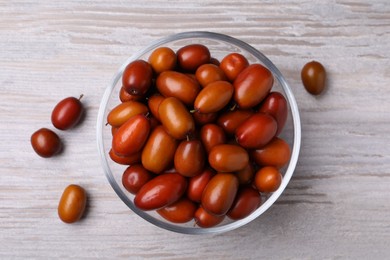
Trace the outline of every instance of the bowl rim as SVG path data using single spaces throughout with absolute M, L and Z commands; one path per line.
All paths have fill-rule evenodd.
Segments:
M 116 193 L 121 199 L 131 210 L 144 219 L 154 225 L 164 229 L 179 233 L 188 234 L 203 234 L 222 233 L 236 229 L 252 221 L 261 215 L 272 206 L 284 191 L 294 172 L 298 160 L 301 143 L 301 125 L 299 112 L 296 100 L 286 80 L 276 66 L 262 53 L 250 45 L 236 38 L 223 34 L 205 31 L 190 31 L 170 35 L 154 41 L 147 46 L 139 50 L 125 60 L 106 88 L 101 101 L 98 112 L 96 134 L 98 151 L 105 174 L 110 184 Z M 294 132 L 293 135 L 293 145 L 291 151 L 291 157 L 280 186 L 258 209 L 245 218 L 231 222 L 225 225 L 208 228 L 190 227 L 181 226 L 173 224 L 157 219 L 136 207 L 122 190 L 114 178 L 108 162 L 108 157 L 105 152 L 103 138 L 103 130 L 105 126 L 105 120 L 104 116 L 111 94 L 117 83 L 120 79 L 125 68 L 130 62 L 137 59 L 161 45 L 176 41 L 191 38 L 203 38 L 221 41 L 239 47 L 252 55 L 263 63 L 272 73 L 279 82 L 284 92 L 290 107 Z

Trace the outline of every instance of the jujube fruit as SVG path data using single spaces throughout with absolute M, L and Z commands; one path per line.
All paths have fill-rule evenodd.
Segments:
M 135 60 L 127 65 L 123 72 L 122 79 L 122 84 L 124 88 L 129 94 L 133 95 L 140 96 L 144 95 L 148 91 L 152 84 L 153 70 L 151 66 L 148 62 L 141 60 Z
M 251 64 L 238 74 L 233 84 L 235 90 L 234 93 L 234 99 L 237 103 L 240 108 L 243 109 L 251 108 L 259 104 L 267 95 L 270 91 L 273 85 L 274 80 L 271 72 L 267 68 L 260 64 Z
M 323 65 L 320 63 L 316 61 L 311 61 L 304 65 L 304 66 L 301 71 L 301 76 L 302 82 L 305 88 L 310 94 L 317 95 L 321 94 L 325 88 L 326 82 L 326 71 Z
M 42 128 L 33 133 L 30 139 L 31 144 L 35 152 L 40 156 L 46 158 L 52 157 L 60 152 L 62 147 L 62 143 L 59 137 L 56 133 L 49 129 L 45 128 Z
M 184 46 L 177 51 L 177 57 L 178 63 L 180 67 L 181 68 L 186 71 L 196 71 L 197 68 L 202 65 L 210 62 L 210 53 L 209 49 L 205 46 L 201 44 L 192 44 Z
M 71 128 L 75 126 L 79 122 L 82 117 L 84 109 L 82 104 L 80 100 L 83 95 L 81 95 L 79 99 L 73 97 L 69 97 L 62 100 L 55 106 L 52 112 L 51 117 L 52 124 L 58 129 L 62 130 L 66 130 Z
M 81 186 L 72 184 L 66 187 L 60 199 L 58 207 L 58 215 L 61 220 L 66 223 L 73 223 L 77 221 L 82 217 L 86 207 L 87 199 L 87 194 L 85 190 Z
M 239 185 L 238 179 L 234 174 L 230 173 L 217 173 L 208 183 L 202 195 L 201 204 L 204 209 L 209 213 L 218 216 L 225 215 L 231 207 L 234 201 Z
M 166 173 L 157 176 L 149 181 L 143 185 L 136 195 L 134 199 L 134 203 L 139 209 L 146 210 L 153 210 L 162 208 L 171 204 L 179 200 L 184 193 L 187 187 L 187 182 L 186 178 L 179 174 L 175 173 Z

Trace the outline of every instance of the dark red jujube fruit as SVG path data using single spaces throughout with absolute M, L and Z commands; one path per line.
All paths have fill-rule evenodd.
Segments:
M 41 128 L 32 134 L 31 139 L 31 144 L 34 150 L 38 155 L 42 157 L 47 158 L 51 157 L 60 152 L 62 145 L 61 141 L 57 134 L 51 130 L 46 128 Z
M 144 210 L 153 210 L 162 208 L 171 204 L 179 200 L 186 190 L 187 186 L 187 179 L 181 175 L 177 173 L 165 173 L 155 177 L 142 186 L 137 194 L 134 199 L 134 203 L 139 209 Z
M 53 125 L 58 129 L 62 130 L 66 130 L 71 128 L 75 126 L 80 120 L 84 111 L 83 106 L 80 100 L 83 95 L 78 99 L 74 97 L 69 97 L 64 99 L 57 104 L 54 108 L 51 115 L 51 120 Z
M 127 65 L 123 73 L 122 80 L 122 84 L 124 88 L 128 93 L 132 95 L 141 96 L 145 94 L 152 85 L 153 74 L 153 70 L 151 65 L 147 62 L 143 60 L 136 60 Z

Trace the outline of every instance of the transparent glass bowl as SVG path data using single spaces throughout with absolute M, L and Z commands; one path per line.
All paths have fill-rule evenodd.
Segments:
M 100 105 L 97 122 L 97 137 L 98 149 L 104 171 L 109 182 L 114 190 L 122 201 L 134 212 L 144 219 L 157 226 L 167 230 L 187 234 L 195 234 L 220 233 L 232 230 L 242 226 L 250 222 L 258 217 L 268 209 L 277 200 L 284 190 L 292 177 L 298 158 L 301 140 L 301 128 L 298 108 L 292 92 L 288 84 L 276 66 L 263 54 L 251 46 L 239 40 L 226 35 L 208 32 L 185 32 L 166 37 L 153 42 L 149 45 L 135 53 L 125 61 L 113 78 L 106 90 L 104 94 Z M 202 228 L 195 226 L 193 222 L 182 224 L 177 224 L 169 222 L 161 217 L 154 211 L 143 211 L 137 208 L 133 203 L 134 195 L 131 194 L 123 187 L 121 178 L 126 166 L 117 164 L 111 160 L 108 154 L 110 150 L 112 138 L 111 127 L 106 125 L 106 118 L 111 109 L 120 103 L 119 96 L 119 91 L 121 87 L 121 80 L 122 74 L 126 66 L 132 61 L 138 59 L 142 59 L 147 60 L 152 51 L 158 47 L 163 46 L 170 47 L 175 51 L 184 45 L 198 43 L 203 44 L 209 48 L 212 56 L 220 60 L 229 53 L 234 52 L 240 53 L 246 57 L 250 63 L 260 63 L 266 66 L 273 74 L 275 80 L 272 91 L 277 91 L 281 93 L 286 97 L 289 106 L 288 111 L 288 118 L 284 129 L 279 136 L 288 142 L 291 148 L 291 158 L 287 166 L 282 169 L 283 179 L 281 184 L 278 190 L 263 199 L 262 205 L 250 215 L 243 219 L 234 221 L 226 217 L 224 221 L 216 227 L 208 228 Z

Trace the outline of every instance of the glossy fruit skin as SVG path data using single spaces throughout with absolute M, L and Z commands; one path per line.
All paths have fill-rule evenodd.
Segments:
M 200 131 L 200 138 L 205 149 L 207 153 L 208 154 L 214 146 L 225 143 L 226 141 L 226 136 L 224 130 L 219 126 L 215 124 L 207 124 L 203 126 L 202 127 Z
M 194 109 L 202 113 L 209 113 L 218 112 L 228 104 L 231 99 L 233 95 L 234 90 L 233 85 L 226 81 L 214 81 L 202 89 L 197 96 L 194 102 Z
M 230 82 L 234 82 L 234 81 L 237 77 L 245 68 L 249 66 L 249 63 L 247 59 L 242 55 L 238 53 L 231 53 L 227 55 L 221 60 L 220 67 Z
M 150 129 L 150 123 L 148 119 L 143 115 L 135 115 L 123 124 L 118 130 L 113 137 L 112 144 L 112 148 L 114 152 L 118 155 L 123 156 L 128 156 L 136 153 L 140 151 L 143 147 L 149 135 Z
M 252 64 L 247 67 L 238 75 L 233 84 L 235 89 L 234 94 L 234 99 L 240 108 L 243 109 L 251 108 L 257 105 L 267 96 L 271 89 L 273 85 L 274 79 L 272 73 L 265 67 L 259 64 Z
M 143 96 L 132 95 L 127 92 L 123 86 L 120 89 L 119 94 L 119 98 L 121 102 L 133 101 L 137 101 L 141 100 Z
M 177 54 L 178 63 L 180 67 L 181 68 L 186 71 L 190 71 L 194 72 L 200 66 L 207 63 L 210 63 L 210 53 L 209 49 L 205 46 L 200 44 L 191 44 L 183 47 L 178 50 L 176 54 Z
M 275 136 L 269 143 L 261 148 L 251 151 L 251 155 L 254 161 L 260 166 L 273 166 L 279 169 L 283 167 L 287 164 L 290 159 L 291 154 L 291 150 L 288 143 L 282 139 Z
M 62 145 L 61 141 L 59 137 L 56 133 L 49 129 L 45 128 L 41 128 L 32 134 L 30 141 L 33 148 L 36 153 L 40 156 L 44 158 L 48 158 L 53 156 L 57 154 L 61 151 Z
M 159 117 L 162 124 L 168 133 L 173 137 L 178 140 L 183 139 L 195 132 L 195 123 L 193 118 L 188 110 L 180 100 L 174 97 L 170 97 L 165 99 L 161 103 L 159 107 Z
M 115 127 L 119 127 L 124 124 L 127 120 L 136 115 L 141 114 L 146 114 L 148 111 L 148 107 L 145 105 L 139 102 L 135 101 L 128 101 L 120 104 L 113 108 L 110 112 L 107 117 L 107 121 L 110 125 Z
M 204 64 L 199 67 L 196 71 L 195 75 L 197 80 L 200 84 L 203 88 L 204 87 L 213 82 L 218 81 L 226 81 L 227 79 L 224 73 L 220 67 L 219 69 L 219 66 L 213 64 L 207 63 L 209 64 Z
M 236 130 L 243 122 L 254 114 L 254 111 L 250 109 L 246 110 L 237 109 L 237 110 L 225 112 L 220 115 L 217 120 L 217 124 L 223 128 L 226 133 L 230 135 L 234 135 Z
M 119 164 L 126 165 L 130 165 L 135 163 L 139 163 L 141 160 L 141 152 L 136 153 L 128 156 L 121 156 L 116 154 L 113 150 L 114 149 L 110 149 L 109 154 L 110 158 L 115 162 Z
M 160 73 L 165 71 L 172 70 L 176 67 L 177 60 L 176 53 L 171 49 L 167 47 L 159 47 L 154 50 L 150 55 L 148 60 L 153 69 L 156 74 L 160 74 Z
M 194 218 L 195 212 L 197 209 L 197 207 L 194 202 L 193 202 L 187 198 L 183 197 L 181 199 L 176 202 L 165 207 L 157 210 L 157 213 L 167 220 L 174 223 L 185 223 L 190 221 Z
M 203 125 L 214 122 L 217 118 L 218 117 L 218 113 L 210 113 L 204 114 L 206 113 L 201 113 L 198 111 L 196 111 L 192 113 L 194 119 L 196 124 L 201 125 Z
M 282 176 L 278 169 L 272 166 L 267 166 L 260 169 L 256 172 L 254 180 L 254 184 L 258 191 L 268 193 L 273 192 L 277 190 L 281 184 L 282 180 Z
M 86 191 L 80 186 L 72 184 L 66 187 L 63 193 L 59 202 L 58 209 L 58 213 L 59 217 L 63 222 L 68 223 L 73 223 L 79 220 L 82 216 L 86 207 L 87 197 Z
M 156 86 L 158 90 L 163 96 L 168 97 L 175 97 L 182 101 L 186 106 L 192 106 L 196 97 L 200 91 L 200 87 L 196 80 L 182 73 L 174 71 L 165 71 L 160 74 L 157 78 L 156 82 Z
M 239 144 L 243 147 L 249 149 L 254 149 L 259 148 L 267 144 L 275 136 L 277 129 L 277 124 L 275 119 L 271 116 L 267 114 L 260 113 L 256 113 L 246 120 L 237 128 L 236 133 L 236 139 Z
M 161 103 L 161 102 L 166 98 L 160 95 L 153 95 L 148 98 L 148 106 L 149 110 L 156 119 L 160 120 L 158 110 Z
M 236 194 L 238 190 L 239 184 L 237 177 L 231 173 L 217 173 L 208 183 L 202 195 L 201 204 L 204 209 L 209 213 L 218 216 L 225 215 L 231 207 L 234 201 Z
M 210 166 L 214 169 L 219 172 L 233 172 L 241 170 L 246 167 L 249 161 L 249 157 L 247 151 L 241 147 L 237 145 L 229 144 L 220 144 L 222 145 L 217 145 L 212 148 L 209 154 L 208 158 Z
M 134 95 L 141 96 L 145 94 L 152 85 L 153 71 L 151 65 L 147 62 L 143 60 L 135 60 L 126 66 L 123 73 L 122 78 L 122 84 L 124 88 L 129 94 Z
M 166 173 L 157 176 L 146 183 L 141 188 L 134 198 L 134 202 L 135 206 L 142 210 L 154 210 L 162 208 L 167 206 L 179 200 L 184 193 L 187 187 L 187 182 L 186 178 L 181 175 L 177 173 Z
M 259 112 L 268 114 L 272 116 L 273 116 L 277 123 L 278 127 L 276 134 L 277 135 L 279 135 L 283 129 L 287 119 L 288 111 L 288 106 L 286 98 L 280 93 L 278 92 L 271 92 L 264 100 L 261 105 L 258 111 Z
M 235 220 L 242 219 L 248 216 L 258 208 L 261 204 L 261 198 L 260 194 L 257 190 L 250 186 L 244 186 L 238 190 L 236 197 L 230 210 L 228 211 L 227 216 L 231 219 Z
M 139 191 L 142 186 L 154 177 L 154 175 L 148 171 L 140 164 L 133 164 L 135 165 L 130 165 L 124 172 L 122 176 L 122 184 L 125 188 L 128 191 L 133 194 L 135 194 Z
M 193 201 L 199 203 L 201 200 L 203 192 L 207 184 L 210 180 L 215 174 L 213 170 L 206 168 L 199 174 L 189 179 L 189 181 L 187 191 L 187 197 Z
M 196 225 L 203 228 L 208 228 L 213 227 L 219 224 L 224 220 L 225 216 L 225 215 L 220 216 L 216 216 L 209 213 L 201 207 L 199 207 L 196 211 L 194 216 L 195 222 Z
M 249 162 L 247 166 L 241 170 L 235 173 L 239 181 L 240 185 L 248 184 L 251 183 L 254 176 L 254 168 L 251 162 Z
M 69 97 L 60 101 L 54 108 L 51 115 L 51 121 L 54 126 L 58 129 L 62 130 L 66 130 L 71 128 L 75 126 L 80 120 L 83 114 L 84 110 L 83 106 L 79 99 L 73 97 Z
M 158 174 L 162 172 L 168 168 L 173 162 L 175 152 L 178 144 L 177 140 L 168 134 L 161 125 L 155 128 L 150 135 L 142 151 L 142 165 L 148 170 L 154 173 Z
M 320 63 L 316 61 L 311 61 L 304 65 L 304 66 L 301 71 L 301 76 L 302 82 L 305 88 L 310 94 L 314 95 L 318 95 L 322 93 L 325 88 L 326 82 L 326 71 L 323 65 Z
M 177 172 L 186 177 L 192 177 L 198 175 L 202 170 L 205 164 L 205 154 L 203 146 L 200 140 L 182 140 L 176 150 L 174 157 L 174 165 Z

